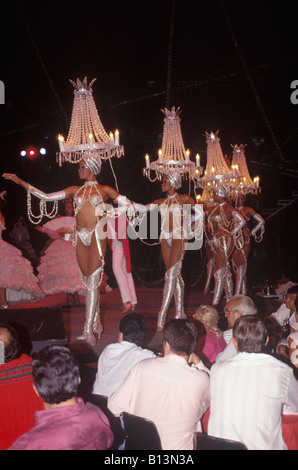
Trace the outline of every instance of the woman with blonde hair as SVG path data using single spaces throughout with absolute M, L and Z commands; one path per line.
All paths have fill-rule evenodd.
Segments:
M 218 320 L 219 318 L 217 310 L 214 306 L 210 305 L 206 305 L 202 304 L 196 310 L 193 316 L 193 318 L 201 323 L 205 327 L 206 333 L 199 341 L 198 346 L 204 356 L 210 364 L 214 363 L 218 354 L 226 347 L 226 343 L 223 337 L 223 333 L 218 326 Z

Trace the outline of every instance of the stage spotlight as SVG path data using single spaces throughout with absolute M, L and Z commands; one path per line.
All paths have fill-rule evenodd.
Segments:
M 46 149 L 44 148 L 40 148 L 40 153 L 41 155 L 45 155 L 46 153 Z
M 28 151 L 28 156 L 31 158 L 35 158 L 37 154 L 37 150 L 36 149 L 32 147 L 33 148 L 29 148 Z

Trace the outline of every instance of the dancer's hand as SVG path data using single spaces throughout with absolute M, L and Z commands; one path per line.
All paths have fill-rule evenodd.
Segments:
M 4 173 L 3 172 L 2 177 L 8 180 L 10 180 L 17 184 L 22 186 L 26 189 L 28 189 L 29 184 L 19 178 L 17 175 L 9 173 Z
M 2 175 L 5 179 L 10 180 L 16 183 L 16 184 L 20 184 L 20 179 L 17 175 L 9 173 L 3 173 L 3 175 Z

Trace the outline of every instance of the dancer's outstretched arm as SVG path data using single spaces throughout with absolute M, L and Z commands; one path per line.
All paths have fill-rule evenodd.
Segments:
M 73 197 L 77 190 L 76 186 L 69 187 L 63 190 L 51 193 L 46 193 L 32 186 L 27 182 L 26 182 L 14 174 L 8 173 L 4 173 L 2 176 L 6 179 L 12 181 L 17 184 L 21 186 L 35 196 L 40 199 L 44 201 L 56 201 L 65 199 Z

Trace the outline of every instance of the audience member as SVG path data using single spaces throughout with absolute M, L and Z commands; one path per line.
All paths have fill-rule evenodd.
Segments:
M 205 359 L 207 360 L 208 364 L 212 365 L 215 361 L 218 354 L 223 351 L 227 344 L 223 337 L 223 333 L 218 326 L 218 319 L 219 319 L 217 310 L 214 306 L 201 304 L 196 310 L 193 316 L 194 319 L 202 323 L 205 328 L 206 332 L 199 340 L 198 345 L 198 350 L 202 354 L 198 354 L 207 366 Z
M 30 430 L 34 425 L 35 420 L 34 415 L 35 411 L 43 409 L 42 400 L 36 395 L 33 389 L 32 368 L 32 359 L 25 354 L 22 354 L 21 348 L 16 330 L 12 326 L 6 325 L 0 325 L 0 342 L 3 346 L 4 352 L 0 367 L 0 435 L 0 450 L 7 450 L 15 440 L 23 434 Z
M 237 319 L 243 316 L 252 315 L 257 315 L 257 309 L 252 299 L 247 296 L 242 294 L 238 294 L 233 296 L 227 303 L 225 310 L 225 315 L 227 319 L 228 323 L 229 329 L 223 332 L 223 336 L 227 344 L 226 348 L 221 353 L 216 356 L 216 363 L 227 359 L 237 354 L 234 344 L 232 340 L 233 332 L 233 327 Z
M 283 274 L 281 279 L 276 282 L 275 291 L 277 295 L 285 297 L 287 293 L 289 288 L 293 287 L 298 285 L 298 283 L 291 281 L 289 277 L 287 277 Z
M 154 422 L 157 427 L 160 436 L 163 449 L 180 450 L 193 450 L 193 434 L 196 430 L 200 430 L 200 419 L 209 406 L 209 375 L 203 365 L 198 359 L 190 366 L 189 362 L 194 359 L 193 352 L 197 342 L 198 336 L 196 327 L 190 321 L 183 319 L 173 319 L 166 324 L 163 331 L 164 337 L 164 357 L 153 359 L 147 359 L 140 362 L 133 367 L 118 389 L 109 397 L 108 404 L 109 409 L 117 416 L 123 411 L 149 419 Z
M 289 320 L 289 324 L 296 330 L 298 329 L 298 320 L 295 315 L 296 311 L 295 300 L 297 299 L 298 289 L 298 284 L 289 288 L 286 295 L 285 301 L 281 305 L 276 312 L 274 312 L 269 316 L 276 321 L 279 326 L 283 326 L 285 320 Z
M 287 294 L 285 305 L 288 310 L 288 314 L 283 321 L 282 336 L 281 340 L 277 343 L 276 351 L 282 358 L 286 360 L 290 363 L 289 344 L 289 334 L 294 332 L 298 330 L 298 297 L 296 292 Z M 295 287 L 298 293 L 298 288 Z M 285 314 L 285 308 L 284 311 Z
M 109 396 L 116 390 L 123 381 L 133 365 L 142 360 L 148 358 L 152 358 L 156 357 L 154 353 L 147 349 L 142 349 L 142 345 L 145 339 L 147 330 L 146 321 L 142 315 L 135 313 L 125 315 L 120 321 L 118 337 L 118 342 L 107 345 L 102 352 L 98 361 L 98 369 L 93 389 L 93 394 Z
M 21 437 L 11 446 L 10 450 L 104 450 L 112 446 L 113 436 L 107 417 L 99 408 L 89 403 L 85 404 L 81 398 L 77 398 L 77 392 L 80 381 L 78 363 L 66 347 L 51 345 L 36 353 L 33 359 L 33 378 L 35 391 L 42 398 L 44 405 L 44 410 L 36 412 L 36 426 Z
M 211 370 L 211 409 L 208 427 L 208 434 L 218 437 L 239 441 L 245 444 L 249 450 L 285 450 L 286 446 L 282 434 L 282 409 L 284 404 L 298 411 L 298 383 L 294 376 L 292 368 L 268 354 L 262 352 L 268 340 L 267 331 L 263 322 L 255 316 L 243 316 L 236 321 L 233 328 L 233 342 L 237 351 L 237 355 L 223 362 L 214 364 Z
M 291 333 L 288 338 L 289 354 L 290 359 L 295 368 L 298 368 L 298 331 L 294 331 L 296 332 Z

